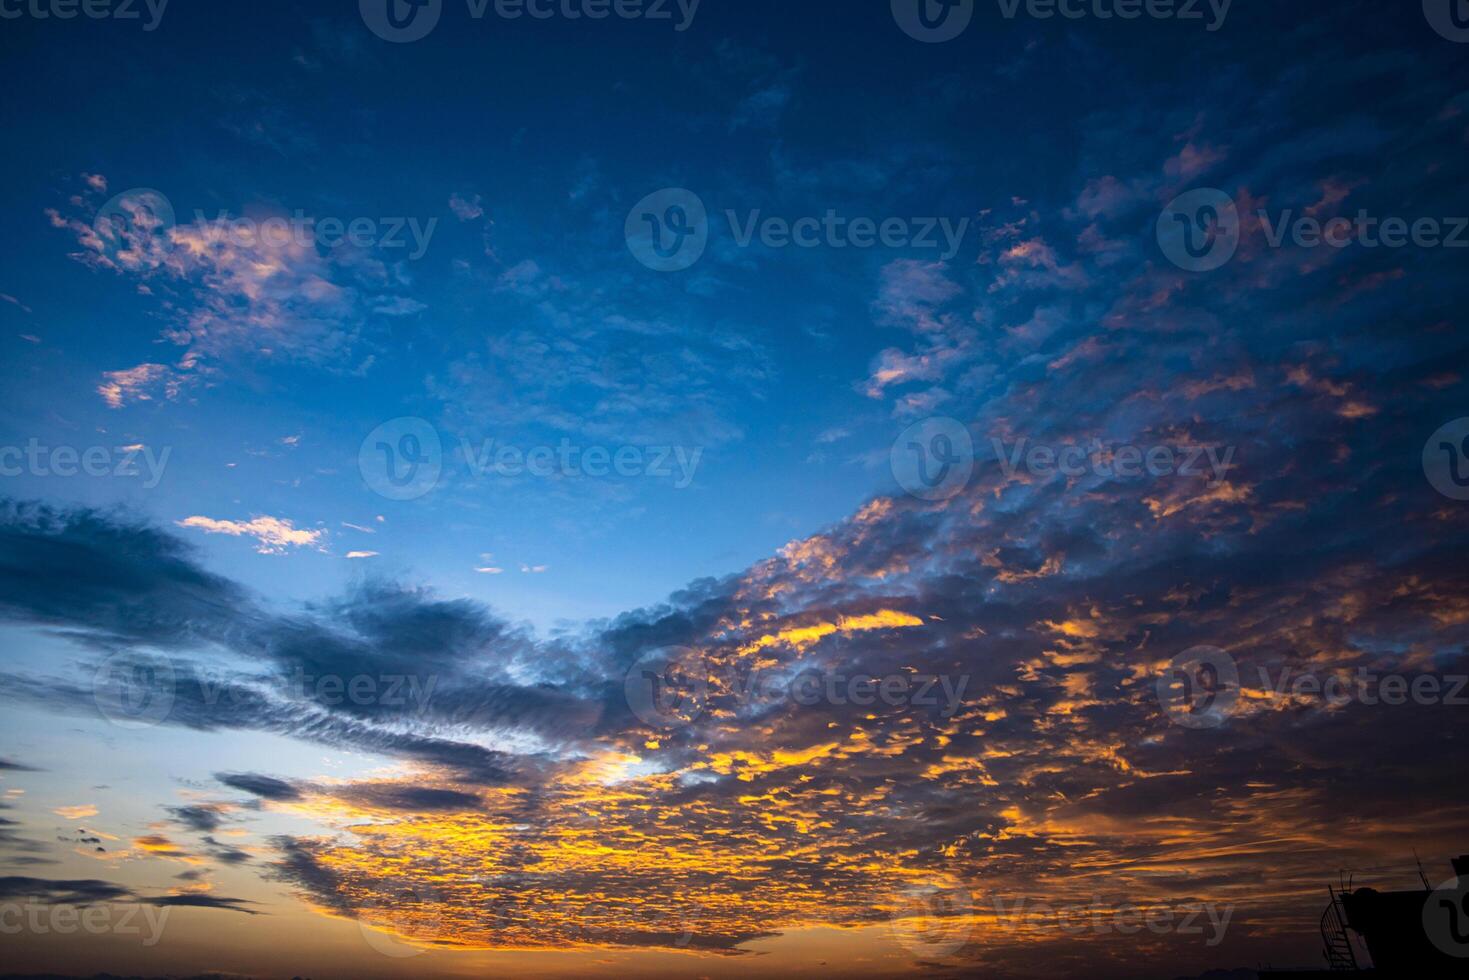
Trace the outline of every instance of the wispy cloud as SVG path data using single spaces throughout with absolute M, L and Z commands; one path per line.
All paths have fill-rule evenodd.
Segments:
M 202 516 L 191 516 L 175 522 L 181 527 L 201 530 L 207 533 L 253 537 L 257 543 L 257 551 L 262 554 L 284 554 L 288 549 L 317 546 L 326 534 L 325 530 L 296 528 L 291 520 L 267 516 L 257 516 L 248 521 L 220 520 Z M 354 553 L 351 557 L 365 556 L 370 553 Z

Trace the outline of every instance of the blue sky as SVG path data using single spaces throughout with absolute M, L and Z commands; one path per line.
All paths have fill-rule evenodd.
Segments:
M 136 72 L 102 85 L 84 69 L 67 80 L 89 96 L 55 95 L 86 113 L 67 134 L 30 115 L 16 134 L 34 151 L 23 174 L 6 175 L 12 221 L 30 209 L 28 241 L 47 235 L 36 205 L 57 206 L 79 189 L 77 170 L 106 175 L 109 195 L 133 187 L 159 188 L 180 216 L 260 213 L 438 220 L 422 259 L 392 262 L 393 289 L 424 309 L 394 318 L 354 309 L 339 327 L 353 338 L 338 349 L 265 359 L 232 352 L 205 389 L 190 387 L 173 404 L 133 403 L 112 412 L 93 395 L 99 374 L 179 353 L 153 345 L 165 314 L 126 277 L 78 275 L 65 232 L 17 257 L 16 280 L 48 295 L 44 344 L 17 343 L 16 394 L 64 350 L 73 411 L 57 418 L 57 377 L 50 370 L 12 420 L 51 439 L 98 428 L 174 448 L 164 485 L 134 501 L 167 521 L 186 511 L 239 520 L 259 511 L 330 529 L 335 553 L 369 543 L 387 559 L 523 609 L 540 624 L 607 614 L 657 599 L 694 577 L 733 571 L 796 535 L 847 513 L 882 481 L 890 413 L 858 391 L 874 352 L 892 340 L 892 327 L 871 323 L 872 281 L 902 251 L 736 250 L 725 223 L 706 262 L 686 275 L 660 278 L 630 260 L 621 238 L 622 218 L 637 198 L 666 185 L 693 185 L 718 213 L 946 216 L 955 221 L 1010 204 L 994 186 L 1018 163 L 962 151 L 997 114 L 978 105 L 926 107 L 916 120 L 906 99 L 883 97 L 871 63 L 843 63 L 840 32 L 862 33 L 863 24 L 823 23 L 831 49 L 781 51 L 780 32 L 754 29 L 736 18 L 696 40 L 644 23 L 614 23 L 615 46 L 573 24 L 482 24 L 391 50 L 317 20 L 277 32 L 267 16 L 240 16 L 227 33 L 257 54 L 238 61 L 214 57 L 209 27 L 167 20 L 173 69 L 202 83 L 159 100 L 156 79 Z M 491 482 L 441 491 L 433 501 L 387 507 L 364 495 L 351 462 L 355 435 L 402 414 L 425 416 L 457 437 L 533 445 L 571 435 L 579 442 L 674 442 L 703 449 L 697 484 L 683 491 L 640 484 L 571 488 L 561 500 Z M 641 388 L 642 402 L 605 419 L 590 418 L 593 396 L 554 383 L 570 363 L 603 381 Z M 81 26 L 68 41 L 130 60 L 117 46 L 137 45 L 143 59 L 153 38 Z M 475 581 L 480 551 L 512 565 L 549 565 L 545 582 Z M 536 69 L 533 42 L 574 46 L 582 75 Z M 80 167 L 70 133 L 118 124 L 125 137 L 90 150 Z M 496 381 L 492 347 L 526 362 L 514 395 Z M 485 217 L 461 223 L 448 208 L 451 194 L 481 200 Z M 535 283 L 522 296 L 497 285 L 510 269 L 539 269 Z M 388 519 L 379 538 L 354 541 L 339 521 L 370 525 L 381 510 Z M 56 486 L 47 490 L 95 501 L 129 488 Z M 888 117 L 876 132 L 850 130 L 855 111 Z M 445 46 L 477 65 L 475 75 L 457 78 Z M 610 583 L 599 571 L 613 554 L 627 574 Z M 868 94 L 858 107 L 840 94 L 860 79 Z M 586 79 L 617 77 L 611 94 Z M 11 307 L 21 333 L 33 319 Z M 220 559 L 249 550 L 228 542 Z M 669 129 L 685 134 L 670 153 Z
M 1449 460 L 1468 453 L 1462 272 L 1469 50 L 1416 4 L 1200 5 L 1202 19 L 1049 18 L 977 2 L 962 34 L 935 44 L 913 38 L 890 2 L 702 2 L 687 20 L 481 17 L 451 0 L 421 41 L 385 41 L 354 4 L 171 3 L 159 21 L 0 19 L 0 46 L 21 90 L 0 109 L 10 151 L 0 162 L 0 465 L 46 451 L 0 476 L 0 777 L 15 875 L 116 882 L 144 902 L 211 895 L 162 950 L 67 951 L 69 969 L 455 976 L 478 969 L 680 972 L 690 953 L 667 942 L 669 903 L 688 905 L 709 973 L 747 972 L 752 949 L 793 971 L 840 952 L 856 973 L 913 969 L 913 945 L 884 939 L 894 897 L 918 879 L 1063 895 L 1076 868 L 1100 895 L 1238 905 L 1243 922 L 1220 949 L 1161 939 L 1139 948 L 1003 941 L 918 950 L 951 964 L 1015 975 L 1149 963 L 1160 976 L 1311 957 L 1320 868 L 1352 864 L 1389 881 L 1407 838 L 1435 863 L 1462 849 L 1463 790 L 1435 778 L 1456 759 L 1464 709 L 1325 705 L 1260 687 L 1267 672 L 1462 674 L 1468 618 L 1464 508 Z M 959 711 L 749 704 L 733 684 L 683 727 L 652 724 L 624 685 L 648 655 L 694 649 L 711 670 L 962 677 Z M 1218 731 L 1177 720 L 1154 683 L 1200 644 L 1224 651 L 1251 692 Z M 170 666 L 170 713 L 139 729 L 99 715 L 98 670 L 121 659 Z M 345 703 L 288 688 L 295 672 L 432 681 L 431 704 Z M 360 941 L 355 924 L 403 888 L 433 886 L 436 899 L 389 930 L 433 952 L 401 962 Z M 483 471 L 484 452 L 567 447 L 582 461 L 547 475 Z M 1382 788 L 1350 833 L 1327 820 L 1361 771 Z M 503 936 L 480 935 L 472 915 L 503 882 L 520 901 Z M 261 925 L 240 910 L 267 911 L 298 961 L 257 960 Z M 57 475 L 58 448 L 98 454 L 107 475 Z M 661 271 L 629 228 L 662 228 L 677 268 Z M 1427 222 L 1435 236 L 1389 247 L 1371 237 Z M 214 915 L 232 920 L 217 958 L 198 953 Z M 437 475 L 398 494 L 406 451 Z M 56 966 L 57 945 L 29 936 L 29 964 Z M 75 843 L 80 827 L 111 836 L 104 858 Z M 538 911 L 553 895 L 574 902 L 559 918 Z M 1343 247 L 1310 240 L 1335 221 Z
M 949 249 L 740 248 L 726 216 L 928 218 L 968 223 L 952 271 L 982 262 L 1009 228 L 1066 206 L 1097 166 L 1142 167 L 1169 157 L 1201 110 L 1174 83 L 1213 93 L 1273 77 L 1273 55 L 1214 69 L 1140 55 L 1156 44 L 1214 44 L 1202 25 L 1098 22 L 1086 33 L 995 17 L 957 44 L 919 46 L 889 25 L 884 9 L 781 14 L 779 27 L 716 5 L 699 10 L 696 33 L 649 21 L 475 21 L 454 4 L 426 42 L 392 46 L 329 21 L 283 13 L 168 10 L 163 35 L 112 23 L 15 22 L 21 71 L 44 72 L 50 34 L 66 29 L 72 70 L 47 77 L 47 98 L 70 107 L 65 127 L 46 111 L 14 112 L 10 130 L 28 155 L 8 162 L 4 190 L 14 296 L 4 314 L 41 344 L 10 338 L 15 433 L 58 442 L 98 430 L 173 450 L 162 485 L 144 494 L 112 481 L 48 481 L 46 493 L 98 504 L 122 497 L 166 522 L 194 514 L 235 521 L 266 513 L 326 531 L 330 555 L 375 549 L 385 564 L 516 609 L 543 628 L 648 604 L 698 576 L 726 574 L 849 512 L 888 479 L 885 454 L 906 416 L 932 414 L 863 394 L 880 351 L 903 348 L 899 317 L 882 315 L 881 285 L 899 261 L 932 262 Z M 161 190 L 183 224 L 221 215 L 370 219 L 382 237 L 403 221 L 432 231 L 421 251 L 406 229 L 403 248 L 333 250 L 326 277 L 359 295 L 323 314 L 320 335 L 264 357 L 223 341 L 174 397 L 110 408 L 94 396 L 100 375 L 185 354 L 159 337 L 171 314 L 130 275 L 86 274 L 67 258 L 77 242 L 39 213 L 83 190 L 82 172 L 107 179 L 88 206 L 135 187 Z M 551 493 L 493 477 L 450 484 L 410 506 L 380 503 L 364 491 L 351 459 L 358 435 L 398 416 L 426 417 L 454 444 L 675 444 L 702 451 L 694 484 L 676 492 L 670 480 L 589 481 Z M 712 212 L 713 240 L 705 259 L 685 273 L 654 275 L 631 260 L 621 236 L 626 211 L 646 193 L 686 185 Z M 254 584 L 296 596 L 351 573 L 339 560 L 260 563 L 238 539 L 207 545 Z M 992 296 L 976 316 L 1010 328 L 1057 309 L 1030 296 Z M 981 365 L 958 391 L 940 382 L 950 413 L 988 397 Z M 546 578 L 482 580 L 474 566 L 547 567 Z M 1235 31 L 1280 35 L 1262 11 L 1238 10 Z M 1365 116 L 1341 120 L 1347 142 L 1380 139 Z M 545 47 L 575 51 L 574 63 L 549 71 Z M 115 69 L 148 64 L 166 42 L 168 72 Z M 455 194 L 482 215 L 461 221 L 448 205 Z M 1122 93 L 1174 92 L 1144 109 Z M 1318 25 L 1291 28 L 1308 52 Z M 345 520 L 380 531 L 370 540 L 340 526 Z M 1326 86 L 1306 81 L 1301 98 L 1324 99 Z M 77 133 L 110 134 L 78 152 Z M 1272 142 L 1269 124 L 1253 119 L 1256 141 Z M 1274 142 L 1276 157 L 1311 150 Z M 1381 28 L 1422 33 L 1413 22 Z M 251 55 L 220 57 L 220 44 Z

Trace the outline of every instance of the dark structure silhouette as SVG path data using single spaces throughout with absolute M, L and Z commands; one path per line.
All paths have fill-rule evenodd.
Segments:
M 1453 978 L 1469 978 L 1469 854 L 1452 860 L 1456 880 L 1439 887 L 1418 890 L 1381 892 L 1370 887 L 1331 889 L 1331 902 L 1320 917 L 1326 969 L 1303 971 L 1263 971 L 1261 976 L 1277 980 L 1307 980 L 1311 978 L 1340 978 L 1350 973 L 1394 980 Z M 1360 956 L 1359 948 L 1365 947 L 1367 957 Z

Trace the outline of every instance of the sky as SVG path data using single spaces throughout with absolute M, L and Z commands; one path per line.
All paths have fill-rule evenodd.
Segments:
M 1319 913 L 1342 873 L 1384 889 L 1438 885 L 1468 846 L 1462 760 L 1469 716 L 1469 407 L 1464 316 L 1469 235 L 1469 36 L 1452 3 L 768 0 L 326 0 L 314 4 L 0 0 L 0 55 L 16 85 L 0 116 L 0 673 L 0 935 L 6 970 L 63 975 L 314 977 L 898 975 L 1177 977 L 1320 961 Z

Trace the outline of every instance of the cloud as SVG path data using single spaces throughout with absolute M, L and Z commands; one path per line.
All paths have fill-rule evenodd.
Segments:
M 469 221 L 482 217 L 485 213 L 482 203 L 482 197 L 478 194 L 461 194 L 456 192 L 449 198 L 449 208 L 460 221 Z
M 27 314 L 31 314 L 35 311 L 10 294 L 0 293 L 0 302 L 4 302 L 12 305 L 20 309 Z M 37 344 L 41 343 L 40 338 L 33 335 L 27 334 L 19 334 L 20 338 L 30 343 Z
M 473 812 L 483 804 L 481 798 L 474 794 L 449 789 L 417 786 L 401 786 L 389 784 L 358 784 L 332 793 L 337 798 L 356 806 L 369 809 L 398 810 L 417 813 L 442 811 L 451 812 Z
M 190 892 L 181 894 L 142 898 L 138 899 L 141 903 L 162 907 L 183 907 L 228 910 L 252 915 L 263 914 L 243 906 L 255 903 L 240 899 Z
M 214 519 L 200 516 L 192 516 L 176 522 L 179 527 L 199 529 L 209 533 L 254 537 L 258 543 L 257 552 L 261 554 L 283 554 L 290 548 L 316 546 L 327 532 L 323 530 L 297 529 L 290 520 L 258 515 L 247 522 Z
M 287 781 L 264 775 L 251 773 L 216 773 L 215 778 L 226 786 L 243 791 L 268 800 L 285 802 L 301 800 L 301 792 L 297 787 Z
M 168 811 L 176 820 L 189 829 L 204 832 L 213 832 L 221 826 L 231 807 L 220 804 L 197 804 L 177 807 L 167 807 Z
M 746 331 L 709 323 L 658 294 L 625 295 L 620 272 L 526 257 L 482 274 L 487 290 L 480 311 L 487 319 L 508 324 L 428 379 L 430 394 L 443 403 L 446 427 L 481 433 L 487 425 L 544 432 L 552 445 L 563 435 L 615 444 L 717 446 L 740 440 L 745 432 L 735 420 L 742 399 L 754 396 L 771 374 L 769 354 Z M 628 314 L 629 303 L 642 312 Z
M 19 876 L 0 877 L 0 897 L 9 900 L 34 900 L 52 904 L 87 906 L 110 901 L 132 901 L 132 892 L 117 885 L 94 879 L 53 880 Z
M 173 203 L 157 191 L 139 188 L 126 191 L 101 204 L 106 179 L 94 175 L 66 214 L 52 208 L 46 212 L 51 225 L 72 234 L 79 249 L 69 256 L 87 267 L 130 278 L 141 296 L 155 298 L 168 322 L 159 339 L 181 350 L 171 364 L 154 360 L 106 373 L 96 389 L 111 409 L 159 398 L 176 399 L 189 390 L 215 380 L 240 362 L 291 360 L 338 371 L 349 362 L 373 316 L 405 316 L 427 307 L 399 292 L 408 280 L 398 265 L 384 261 L 385 251 L 318 238 L 316 222 L 273 208 L 249 208 L 246 215 L 197 213 L 193 222 L 176 222 Z
M 170 367 L 154 363 L 143 363 L 132 368 L 104 373 L 104 380 L 96 389 L 110 408 L 121 409 L 126 403 L 141 401 L 152 401 L 159 389 L 169 399 L 176 398 L 181 388 L 180 376 Z
M 106 649 L 120 643 L 141 643 L 168 648 L 184 648 L 202 640 L 217 639 L 232 628 L 229 609 L 246 609 L 250 604 L 242 588 L 198 566 L 192 549 L 177 536 L 110 511 L 60 510 L 42 505 L 0 500 L 0 616 L 13 622 L 65 629 L 72 637 L 85 637 Z
M 201 838 L 207 849 L 207 853 L 215 859 L 231 865 L 246 863 L 251 860 L 250 852 L 220 842 L 213 837 L 207 835 Z
M 85 805 L 64 806 L 55 808 L 53 812 L 62 817 L 69 820 L 77 820 L 97 815 L 99 811 L 95 805 Z
M 793 96 L 793 91 L 787 84 L 775 83 L 762 88 L 743 99 L 732 115 L 729 126 L 730 133 L 744 128 L 774 128 L 778 125 L 780 118 Z
M 170 839 L 158 834 L 153 834 L 135 838 L 131 843 L 147 856 L 188 862 L 193 861 L 197 863 L 193 857 Z
M 373 312 L 379 315 L 396 317 L 413 315 L 429 308 L 426 304 L 408 297 L 396 296 L 379 303 L 373 307 Z
M 486 731 L 515 730 L 556 738 L 587 724 L 600 706 L 582 695 L 511 680 L 510 672 L 544 673 L 553 663 L 530 635 L 468 600 L 441 600 L 425 589 L 372 581 L 336 601 L 310 606 L 297 616 L 266 611 L 243 588 L 212 575 L 196 564 L 191 549 L 175 536 L 115 514 L 10 503 L 0 507 L 0 619 L 48 628 L 110 654 L 137 648 L 139 662 L 157 670 L 157 650 L 172 650 L 173 700 L 165 722 L 201 730 L 244 729 L 298 734 L 323 744 L 346 745 L 458 769 L 473 778 L 496 782 L 507 777 L 501 753 L 434 734 L 432 726 L 474 726 Z M 67 711 L 96 712 L 91 674 L 71 679 L 5 674 L 6 694 Z M 210 643 L 238 658 L 224 673 L 209 675 L 180 654 Z M 347 685 L 361 674 L 372 681 L 371 697 L 349 697 Z M 341 690 L 317 684 L 322 678 L 336 678 Z

